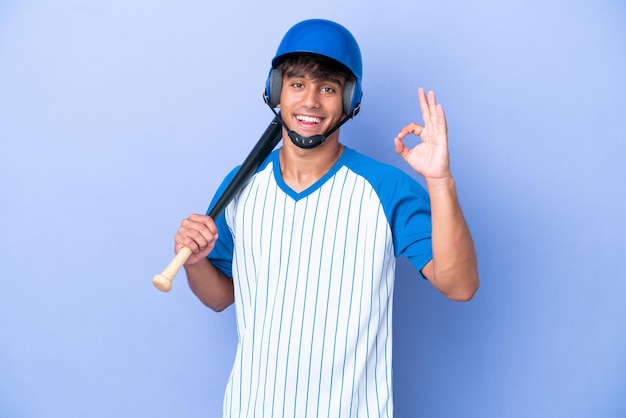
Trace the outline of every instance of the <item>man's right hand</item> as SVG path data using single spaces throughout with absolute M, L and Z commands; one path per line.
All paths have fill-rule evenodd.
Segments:
M 218 237 L 217 228 L 212 218 L 208 216 L 199 214 L 193 214 L 183 220 L 179 229 L 175 236 L 175 252 L 178 253 L 182 247 L 187 247 L 192 251 L 192 255 L 185 261 L 185 266 L 189 266 L 194 264 L 208 255 L 214 247 Z

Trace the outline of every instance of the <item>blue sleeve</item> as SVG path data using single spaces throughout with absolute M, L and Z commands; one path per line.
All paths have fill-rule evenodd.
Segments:
M 430 201 L 427 191 L 414 179 L 398 168 L 361 156 L 353 168 L 366 178 L 374 188 L 379 197 L 390 226 L 393 237 L 394 251 L 396 257 L 403 256 L 407 257 L 420 273 L 423 268 L 432 258 L 432 229 Z
M 214 221 L 218 230 L 218 239 L 214 248 L 207 257 L 211 263 L 228 277 L 232 277 L 232 264 L 234 245 L 231 231 L 225 220 L 224 211 Z M 228 174 L 219 187 L 210 204 L 206 213 L 208 214 L 233 178 L 239 168 L 238 166 Z
M 410 178 L 407 182 L 399 182 L 398 187 L 405 190 L 398 190 L 399 199 L 395 198 L 394 203 L 390 207 L 390 219 L 394 242 L 395 254 L 407 257 L 420 273 L 424 267 L 432 258 L 432 227 L 429 195 L 420 184 Z M 388 190 L 384 188 L 382 199 L 387 199 L 386 194 Z

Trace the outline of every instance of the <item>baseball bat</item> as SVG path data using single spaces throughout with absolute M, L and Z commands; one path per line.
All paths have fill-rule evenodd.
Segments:
M 245 184 L 271 152 L 282 138 L 282 126 L 276 116 L 271 122 L 242 164 L 239 169 L 207 215 L 214 219 L 218 217 L 236 194 Z M 154 276 L 152 282 L 156 288 L 164 292 L 168 292 L 171 288 L 173 279 L 192 253 L 189 248 L 183 247 L 176 255 L 162 273 Z

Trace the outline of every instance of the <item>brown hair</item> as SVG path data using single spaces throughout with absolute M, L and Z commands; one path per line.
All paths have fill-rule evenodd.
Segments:
M 345 81 L 356 79 L 351 71 L 344 65 L 334 60 L 324 56 L 312 53 L 291 53 L 282 58 L 276 65 L 283 77 L 288 77 L 297 74 L 308 73 L 312 78 L 320 80 L 328 80 L 336 78 L 339 74 Z

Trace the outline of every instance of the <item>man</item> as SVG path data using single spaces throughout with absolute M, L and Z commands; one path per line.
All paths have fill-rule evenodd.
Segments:
M 221 216 L 214 220 L 207 216 L 195 214 L 184 220 L 175 238 L 176 251 L 185 246 L 194 252 L 184 265 L 191 289 L 206 306 L 219 312 L 235 302 L 239 337 L 238 349 L 224 399 L 224 417 L 313 417 L 392 416 L 392 302 L 396 256 L 405 255 L 429 282 L 449 298 L 463 301 L 471 299 L 478 287 L 477 265 L 471 237 L 460 208 L 449 164 L 445 115 L 432 92 L 417 91 L 425 125 L 412 123 L 401 129 L 394 141 L 395 151 L 426 180 L 428 194 L 419 184 L 398 169 L 374 161 L 339 143 L 339 126 L 358 113 L 361 97 L 361 54 L 352 35 L 339 24 L 323 20 L 308 20 L 291 27 L 281 42 L 267 81 L 265 99 L 272 109 L 278 108 L 283 130 L 283 146 L 271 154 Z M 421 143 L 411 149 L 402 142 L 410 134 L 421 136 Z M 229 183 L 230 174 L 217 194 Z

